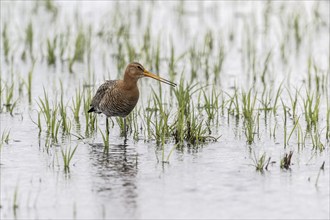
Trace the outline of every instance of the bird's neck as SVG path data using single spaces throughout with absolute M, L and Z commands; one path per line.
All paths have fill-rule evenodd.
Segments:
M 124 76 L 123 82 L 124 82 L 123 84 L 125 88 L 125 89 L 129 90 L 137 88 L 137 83 L 138 79 L 133 78 L 126 74 Z

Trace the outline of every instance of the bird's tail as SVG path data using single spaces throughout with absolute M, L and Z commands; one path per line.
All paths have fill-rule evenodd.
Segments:
M 91 107 L 88 111 L 88 113 L 91 113 L 96 111 L 97 110 L 93 107 Z
M 101 111 L 94 107 L 91 107 L 88 111 L 88 113 L 93 113 L 94 112 L 98 114 L 103 113 Z

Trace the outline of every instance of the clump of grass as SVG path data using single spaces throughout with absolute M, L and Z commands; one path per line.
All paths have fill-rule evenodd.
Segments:
M 43 101 L 39 96 L 39 100 L 38 107 L 39 105 L 40 113 L 41 111 L 43 115 L 48 128 L 50 127 L 51 121 L 51 109 L 48 97 L 48 95 L 45 90 L 44 88 L 44 97 Z
M 262 71 L 261 80 L 264 85 L 266 84 L 265 77 L 268 70 L 268 66 L 271 58 L 272 53 L 271 49 L 268 53 L 264 62 L 264 66 Z
M 191 111 L 186 121 L 185 136 L 185 140 L 189 142 L 187 143 L 194 145 L 206 142 L 207 139 L 211 139 L 215 141 L 218 139 L 211 136 L 207 136 L 207 130 L 205 126 L 203 124 L 204 121 L 202 120 L 198 120 L 196 114 L 195 116 L 195 111 Z M 192 105 L 193 107 L 193 102 Z
M 99 129 L 102 136 L 103 141 L 104 145 L 104 151 L 106 154 L 109 150 L 109 122 L 108 120 L 110 119 L 106 118 L 106 128 L 105 135 L 99 127 Z
M 297 127 L 299 123 L 299 119 L 301 118 L 296 118 L 298 119 L 294 119 L 295 123 L 294 121 L 294 125 L 292 129 L 286 142 L 287 146 L 289 143 L 289 141 L 294 131 Z M 286 135 L 285 136 L 286 138 Z
M 56 57 L 55 53 L 57 42 L 57 37 L 53 37 L 55 38 L 51 41 L 50 39 L 47 39 L 47 62 L 49 66 L 51 65 L 55 65 L 56 63 Z
M 61 117 L 61 121 L 63 134 L 70 134 L 71 129 L 71 125 L 70 120 L 67 116 L 66 110 L 67 112 L 67 107 L 63 102 L 63 94 L 62 92 L 61 97 L 59 105 L 59 112 Z
M 125 132 L 124 119 L 120 117 L 116 117 L 116 121 L 119 127 L 120 131 L 120 136 L 124 136 Z M 129 128 L 128 130 L 127 127 L 129 127 L 130 127 L 130 126 L 126 124 L 126 127 L 127 125 L 126 130 L 127 128 L 126 133 L 127 131 L 128 133 Z M 127 122 L 127 119 L 126 120 Z
M 84 97 L 84 106 L 85 124 L 86 124 L 85 131 L 86 136 L 87 136 L 91 133 L 89 132 L 94 132 L 97 126 L 97 119 L 96 114 L 92 114 L 88 113 L 88 111 L 90 108 L 91 98 L 92 100 L 90 89 L 89 92 Z
M 133 139 L 137 141 L 138 139 L 139 141 L 139 130 L 137 118 L 141 109 L 139 109 L 139 113 L 137 109 L 134 109 L 132 113 L 131 112 L 129 119 L 131 120 L 129 120 L 131 124 L 131 132 L 133 132 Z
M 30 104 L 31 104 L 32 98 L 32 80 L 34 69 L 35 62 L 33 62 L 33 64 L 31 68 L 28 73 L 28 77 L 27 82 L 25 82 L 27 88 L 28 94 L 28 99 Z
M 57 120 L 59 106 L 55 105 L 54 103 L 52 109 L 49 102 L 49 100 L 48 96 L 44 88 L 44 99 L 39 98 L 38 107 L 39 105 L 38 122 L 39 131 L 41 131 L 41 124 L 40 115 L 42 114 L 46 123 L 48 135 L 49 133 L 54 141 L 57 142 L 58 136 L 59 128 L 62 123 L 61 120 Z
M 169 163 L 169 160 L 173 152 L 178 146 L 178 144 L 175 144 L 171 149 L 167 156 L 166 160 L 164 160 L 164 153 L 162 154 L 163 156 L 163 161 L 161 162 L 165 163 Z
M 288 170 L 290 168 L 291 164 L 292 154 L 293 156 L 293 151 L 288 152 L 290 153 L 285 153 L 284 157 L 281 159 L 280 163 L 280 167 L 281 169 L 285 169 Z
M 8 64 L 9 58 L 10 45 L 7 31 L 7 23 L 5 23 L 3 27 L 2 38 L 3 36 L 3 49 L 5 57 L 5 60 Z
M 294 120 L 295 118 L 296 120 L 297 116 L 296 112 L 298 100 L 298 90 L 296 90 L 294 98 L 291 94 L 289 90 L 288 89 L 289 98 L 290 96 L 291 106 L 291 114 Z
M 261 100 L 259 101 L 262 106 L 263 107 L 258 109 L 265 112 L 265 118 L 267 112 L 272 110 L 271 101 L 271 92 L 269 89 L 268 93 L 266 89 L 264 89 L 261 97 Z
M 270 156 L 266 162 L 266 153 L 264 153 L 258 158 L 255 153 L 256 152 L 254 152 L 252 160 L 253 161 L 253 165 L 256 169 L 256 171 L 261 172 L 265 171 L 263 170 L 268 170 L 268 166 L 271 159 L 271 158 Z
M 161 99 L 161 98 L 154 90 L 153 93 L 153 99 L 154 105 L 157 109 L 157 114 L 154 119 L 155 119 L 153 123 L 151 120 L 151 122 L 154 127 L 154 131 L 153 135 L 156 141 L 156 144 L 159 145 L 164 146 L 165 142 L 166 139 L 170 136 L 170 132 L 168 122 L 169 116 L 169 112 L 166 108 L 165 110 Z
M 174 136 L 176 143 L 183 143 L 185 136 L 185 128 L 187 116 L 189 115 L 190 111 L 190 100 L 192 96 L 198 89 L 194 90 L 197 85 L 197 84 L 184 86 L 184 81 L 182 77 L 181 79 L 177 89 L 176 88 L 174 92 L 178 105 L 177 119 L 176 121 L 174 131 Z
M 281 100 L 283 108 L 284 116 L 284 147 L 286 147 L 287 143 L 287 108 L 283 101 L 284 100 Z
M 71 146 L 66 148 L 65 151 L 62 147 L 61 149 L 61 153 L 63 161 L 64 166 L 64 170 L 65 172 L 69 172 L 70 170 L 70 164 L 73 157 L 75 153 L 78 146 L 78 144 L 72 151 Z
M 8 107 L 14 103 L 12 103 L 14 91 L 14 83 L 12 83 L 10 87 L 7 83 L 5 86 L 6 93 L 6 97 L 4 105 L 7 107 Z
M 5 84 L 5 89 L 6 93 L 4 106 L 6 107 L 7 112 L 9 112 L 12 117 L 13 115 L 13 111 L 16 106 L 17 102 L 17 100 L 15 101 L 13 101 L 14 93 L 14 84 L 13 82 L 10 86 L 7 84 Z
M 70 73 L 73 73 L 73 68 L 72 70 L 73 64 L 77 61 L 81 62 L 83 61 L 86 47 L 86 38 L 84 33 L 81 27 L 77 35 L 75 42 L 75 48 L 74 52 L 73 57 L 69 59 L 69 69 Z
M 10 130 L 6 130 L 5 128 L 1 135 L 0 149 L 3 144 L 7 144 L 9 143 L 10 135 Z
M 153 57 L 155 58 L 152 60 L 156 60 L 154 62 L 154 67 L 156 72 L 158 73 L 160 69 L 160 36 L 158 36 L 157 45 L 156 49 L 155 49 Z
M 256 100 L 257 95 L 255 94 L 253 97 L 252 92 L 252 91 L 251 88 L 247 94 L 243 92 L 242 95 L 242 112 L 244 120 L 245 131 L 245 135 L 247 139 L 247 143 L 251 145 L 254 141 L 255 136 L 256 132 L 256 126 L 255 121 L 256 123 L 256 118 L 254 115 L 255 106 Z
M 26 34 L 26 46 L 28 47 L 31 58 L 33 59 L 33 41 L 34 35 L 32 22 L 30 21 L 27 27 L 25 32 Z
M 216 59 L 217 62 L 215 62 L 213 70 L 215 77 L 215 82 L 217 82 L 219 80 L 220 76 L 220 74 L 223 68 L 223 64 L 226 56 L 224 45 L 220 42 L 219 43 L 220 45 L 218 50 L 218 52 L 219 50 L 218 55 Z
M 56 143 L 58 140 L 58 134 L 61 123 L 61 121 L 59 120 L 57 120 L 58 106 L 54 106 L 52 111 L 51 122 L 50 130 L 51 136 Z
M 280 98 L 282 91 L 282 83 L 277 90 L 275 97 L 274 103 L 273 106 L 273 112 L 274 116 L 276 115 L 278 106 L 277 105 L 278 102 Z
M 72 98 L 72 102 L 73 106 L 72 109 L 74 116 L 75 119 L 78 123 L 79 119 L 79 116 L 80 110 L 82 103 L 83 94 L 81 93 L 80 89 L 77 89 L 75 94 L 75 98 L 76 99 Z
M 226 94 L 229 96 L 228 105 L 228 115 L 230 114 L 235 116 L 237 120 L 240 118 L 240 111 L 239 96 L 237 88 L 235 88 L 234 93 L 232 96 L 230 94 Z M 223 102 L 222 108 L 224 108 L 224 104 Z M 229 120 L 229 117 L 228 118 Z
M 311 130 L 310 131 L 310 135 L 312 142 L 313 149 L 318 150 L 321 152 L 325 149 L 325 147 L 321 140 L 321 136 L 318 130 L 319 129 L 313 129 Z
M 56 17 L 58 10 L 57 6 L 54 4 L 54 0 L 47 0 L 44 2 L 46 10 L 51 13 L 52 13 L 54 18 Z
M 314 97 L 313 93 L 311 96 L 309 93 L 306 93 L 307 98 L 308 99 L 304 100 L 304 108 L 305 118 L 307 126 L 307 130 L 308 130 L 312 127 L 314 127 L 315 128 L 318 122 L 319 116 L 319 109 L 320 99 L 320 95 L 317 95 L 314 101 Z
M 300 46 L 302 40 L 300 28 L 301 28 L 300 26 L 300 22 L 299 24 L 300 19 L 299 14 L 298 14 L 294 16 L 294 21 L 293 19 L 294 23 L 293 25 L 294 27 L 294 33 L 296 45 L 296 49 L 298 50 Z
M 222 93 L 217 93 L 215 87 L 213 87 L 210 97 L 208 96 L 204 90 L 202 90 L 202 92 L 204 100 L 204 106 L 202 107 L 206 113 L 207 114 L 207 118 L 208 124 L 209 124 L 214 121 L 215 117 L 217 119 L 216 124 L 218 124 L 218 120 L 219 104 L 219 98 L 221 94 Z
M 158 110 L 155 108 L 151 107 L 151 99 L 148 99 L 148 104 L 147 106 L 144 110 L 144 114 L 143 115 L 145 120 L 146 134 L 146 139 L 151 139 L 152 135 L 152 119 L 154 115 L 154 113 Z

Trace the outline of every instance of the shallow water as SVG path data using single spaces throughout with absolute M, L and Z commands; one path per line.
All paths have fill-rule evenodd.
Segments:
M 261 115 L 260 133 L 252 145 L 248 145 L 242 131 L 242 123 L 224 115 L 220 119 L 220 125 L 213 128 L 212 135 L 221 137 L 218 141 L 196 146 L 188 146 L 174 150 L 168 163 L 162 163 L 162 152 L 153 140 L 146 140 L 142 131 L 137 142 L 131 135 L 126 142 L 120 137 L 118 125 L 111 128 L 109 153 L 104 153 L 102 138 L 100 133 L 80 141 L 75 137 L 65 138 L 57 145 L 46 150 L 47 137 L 44 132 L 39 136 L 37 127 L 30 118 L 36 121 L 38 106 L 36 102 L 43 93 L 43 86 L 53 100 L 59 97 L 60 84 L 58 79 L 62 79 L 66 100 L 70 101 L 74 89 L 87 82 L 97 85 L 110 75 L 112 79 L 117 77 L 116 61 L 109 54 L 104 42 L 93 41 L 94 51 L 92 61 L 94 80 L 88 80 L 87 65 L 75 64 L 75 73 L 71 74 L 60 64 L 55 68 L 49 68 L 38 51 L 45 49 L 44 44 L 39 50 L 36 39 L 34 49 L 39 56 L 34 70 L 32 91 L 33 100 L 30 106 L 24 92 L 20 95 L 14 90 L 20 102 L 12 117 L 8 112 L 1 112 L 1 134 L 6 129 L 10 129 L 10 142 L 1 146 L 1 219 L 103 219 L 117 218 L 144 219 L 150 218 L 166 219 L 170 218 L 199 219 L 219 218 L 258 219 L 329 219 L 330 196 L 329 183 L 330 170 L 329 143 L 322 137 L 326 148 L 321 152 L 312 149 L 309 138 L 305 148 L 297 148 L 297 141 L 293 138 L 287 148 L 283 148 L 282 111 L 264 122 Z M 170 56 L 169 39 L 174 38 L 177 57 L 189 47 L 185 42 L 200 32 L 204 35 L 210 28 L 216 36 L 226 39 L 230 29 L 236 26 L 234 42 L 223 40 L 228 52 L 219 88 L 230 93 L 235 85 L 248 89 L 251 85 L 237 56 L 242 49 L 244 19 L 255 17 L 256 27 L 261 27 L 264 4 L 253 1 L 242 5 L 234 2 L 189 2 L 182 7 L 187 11 L 179 17 L 180 3 L 174 2 L 142 2 L 141 7 L 151 18 L 152 42 L 156 42 L 159 32 L 163 37 L 164 57 Z M 25 28 L 32 16 L 35 27 L 35 38 L 44 39 L 74 23 L 92 24 L 94 29 L 104 26 L 104 32 L 111 30 L 108 23 L 116 10 L 124 14 L 137 10 L 138 3 L 127 2 L 116 5 L 116 1 L 91 3 L 85 1 L 80 3 L 70 2 L 57 2 L 59 8 L 58 17 L 53 23 L 50 17 L 40 6 L 38 15 L 30 15 L 35 3 L 1 2 L 1 23 L 10 21 L 11 45 L 19 52 L 25 45 L 21 43 Z M 329 42 L 328 23 L 320 27 L 321 31 L 309 35 L 312 39 L 312 46 L 306 50 L 309 40 L 304 41 L 300 53 L 287 54 L 289 65 L 275 62 L 270 67 L 273 74 L 268 82 L 276 86 L 285 78 L 288 88 L 298 87 L 306 83 L 306 61 L 310 52 L 320 68 L 321 73 L 328 74 Z M 265 54 L 272 45 L 278 45 L 278 21 L 274 18 L 282 11 L 278 3 L 273 3 L 273 13 L 270 20 L 271 25 L 268 45 L 256 38 L 258 55 Z M 63 146 L 77 147 L 69 172 L 64 172 L 61 159 L 61 150 Z M 151 88 L 157 88 L 157 83 L 144 78 L 140 83 L 141 93 L 140 105 L 145 107 Z M 254 154 L 260 156 L 264 151 L 271 160 L 268 170 L 256 172 L 252 159 Z M 25 62 L 20 61 L 18 52 L 13 66 L 15 74 L 24 78 L 31 65 L 30 61 Z M 292 165 L 288 171 L 280 169 L 280 160 L 289 149 L 294 151 Z M 143 14 L 141 26 L 132 27 L 131 37 L 135 45 L 141 45 L 139 27 L 143 30 L 148 21 Z M 5 63 L 1 51 L 1 73 L 4 80 L 11 81 L 10 66 Z M 313 3 L 303 2 L 298 4 L 297 11 L 311 17 Z M 175 80 L 179 81 L 179 73 L 185 69 L 183 76 L 189 81 L 189 63 L 182 61 L 178 63 L 178 74 Z M 320 108 L 320 127 L 325 127 L 326 97 L 322 96 Z M 329 19 L 329 2 L 323 2 L 319 10 L 323 17 Z M 275 123 L 279 123 L 276 141 L 267 133 Z M 137 22 L 138 18 L 134 13 L 121 22 Z M 167 59 L 160 64 L 165 69 L 160 74 L 167 78 Z M 165 145 L 165 158 L 174 145 L 171 141 Z M 103 129 L 105 124 L 103 116 L 98 116 L 98 125 Z M 204 75 L 200 74 L 195 82 L 206 84 Z M 84 122 L 82 118 L 81 129 L 73 129 L 76 134 L 83 134 Z M 168 88 L 163 86 L 164 96 L 170 99 Z M 75 10 L 78 11 L 80 21 L 75 20 Z M 204 39 L 196 37 L 197 45 Z M 17 208 L 13 208 L 15 193 Z M 319 170 L 324 161 L 324 170 Z M 288 130 L 293 129 L 291 123 Z

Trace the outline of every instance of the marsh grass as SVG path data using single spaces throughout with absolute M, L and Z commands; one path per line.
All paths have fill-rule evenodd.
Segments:
M 45 88 L 44 90 L 44 99 L 41 99 L 39 96 L 39 101 L 38 105 L 40 110 L 41 113 L 42 111 L 47 127 L 48 128 L 49 128 L 51 123 L 51 109 L 49 101 L 48 94 L 47 95 Z
M 70 164 L 73 157 L 75 153 L 78 146 L 78 145 L 72 150 L 70 145 L 70 147 L 66 147 L 66 149 L 61 148 L 61 152 L 64 168 L 65 173 L 70 172 Z
M 272 51 L 271 49 L 267 54 L 266 58 L 265 59 L 263 69 L 261 75 L 261 80 L 264 86 L 266 83 L 266 74 L 269 68 L 269 64 L 271 59 Z
M 145 127 L 146 132 L 145 137 L 147 140 L 151 139 L 153 130 L 152 129 L 152 122 L 153 116 L 157 110 L 157 109 L 151 106 L 151 99 L 149 98 L 147 102 L 148 103 L 146 108 L 144 109 L 143 114 L 143 118 L 146 120 L 143 120 L 145 125 L 144 127 Z
M 79 30 L 75 40 L 75 45 L 74 52 L 73 56 L 69 59 L 69 72 L 72 73 L 73 73 L 73 66 L 76 61 L 81 62 L 83 61 L 86 48 L 86 37 L 82 27 Z
M 50 132 L 51 136 L 55 142 L 58 142 L 58 136 L 60 125 L 62 124 L 60 120 L 57 120 L 58 106 L 57 106 L 53 108 L 51 117 Z
M 116 117 L 115 119 L 119 127 L 120 131 L 120 136 L 122 136 L 123 137 L 125 133 L 124 119 L 121 117 Z M 125 128 L 127 129 L 126 131 L 127 133 L 130 128 L 127 128 L 131 126 L 127 124 L 129 124 L 130 123 L 126 124 L 127 127 Z M 126 120 L 127 123 L 129 117 L 129 115 Z
M 14 102 L 14 82 L 10 85 L 7 83 L 5 83 L 5 85 L 3 89 L 1 87 L 2 92 L 0 93 L 2 94 L 4 90 L 6 94 L 4 100 L 5 98 L 5 103 L 2 104 L 5 106 L 7 112 L 9 112 L 11 116 L 13 116 L 13 112 L 17 104 L 18 100 L 17 98 Z M 2 98 L 1 99 L 2 101 Z
M 239 96 L 237 88 L 235 86 L 234 94 L 231 96 L 230 94 L 226 93 L 229 97 L 228 103 L 228 115 L 230 114 L 235 116 L 238 121 L 240 117 L 240 109 Z M 223 109 L 225 106 L 225 101 L 222 106 Z M 229 120 L 229 117 L 228 118 Z
M 325 145 L 322 143 L 321 139 L 321 135 L 319 131 L 317 130 L 319 129 L 313 129 L 309 131 L 312 143 L 312 146 L 314 150 L 319 150 L 321 152 L 325 149 Z
M 48 95 L 44 88 L 44 99 L 39 98 L 38 107 L 39 105 L 38 122 L 39 132 L 41 132 L 41 126 L 42 128 L 40 117 L 41 113 L 44 117 L 43 117 L 46 124 L 47 130 L 46 128 L 47 133 L 51 136 L 53 141 L 57 143 L 58 139 L 59 129 L 62 123 L 62 121 L 58 119 L 58 113 L 59 107 L 60 106 L 55 103 L 54 102 L 51 108 L 51 106 Z M 60 107 L 62 107 L 61 104 Z
M 290 97 L 291 105 L 291 114 L 294 120 L 297 118 L 297 110 L 298 98 L 298 94 L 300 93 L 296 88 L 295 92 L 295 96 L 293 97 L 291 94 L 290 90 L 288 89 L 287 89 L 289 97 Z
M 257 128 L 256 124 L 257 118 L 254 114 L 256 101 L 257 97 L 257 94 L 252 95 L 252 90 L 250 89 L 248 93 L 242 93 L 242 112 L 244 121 L 245 131 L 244 133 L 247 139 L 247 144 L 252 144 L 254 141 L 255 136 Z
M 33 62 L 32 66 L 28 73 L 28 77 L 26 82 L 25 83 L 25 84 L 27 88 L 28 94 L 28 100 L 30 105 L 32 101 L 32 84 L 33 74 L 34 70 L 35 62 Z
M 147 100 L 147 108 L 136 108 L 127 118 L 127 134 L 133 134 L 133 140 L 139 141 L 140 132 L 144 132 L 144 141 L 154 141 L 162 150 L 162 161 L 167 162 L 173 151 L 184 146 L 193 147 L 219 139 L 214 137 L 231 126 L 233 118 L 239 138 L 245 135 L 246 141 L 251 149 L 253 143 L 264 142 L 263 133 L 275 142 L 284 143 L 284 147 L 295 142 L 299 149 L 306 146 L 322 152 L 328 146 L 322 142 L 330 140 L 330 110 L 328 106 L 325 115 L 322 107 L 329 75 L 325 67 L 319 64 L 312 52 L 306 54 L 307 60 L 302 67 L 307 73 L 306 95 L 301 93 L 301 89 L 290 89 L 295 83 L 286 75 L 279 87 L 272 87 L 279 83 L 275 76 L 277 64 L 283 64 L 284 69 L 290 67 L 292 47 L 303 48 L 306 36 L 314 39 L 313 35 L 308 36 L 306 20 L 299 12 L 280 17 L 279 30 L 282 35 L 277 48 L 260 48 L 258 25 L 255 18 L 244 20 L 241 38 L 231 26 L 229 33 L 218 34 L 212 29 L 191 38 L 188 45 L 178 45 L 175 39 L 170 37 L 168 44 L 164 43 L 167 38 L 162 32 L 154 33 L 151 28 L 151 15 L 147 22 L 147 26 L 143 28 L 143 22 L 137 22 L 138 34 L 132 31 L 134 24 L 116 9 L 109 30 L 105 27 L 95 31 L 93 25 L 83 26 L 78 13 L 75 18 L 78 25 L 69 24 L 57 34 L 39 39 L 37 23 L 31 20 L 20 35 L 24 38 L 22 46 L 11 41 L 13 30 L 10 22 L 4 24 L 2 35 L 3 54 L 8 66 L 8 80 L 4 82 L 0 78 L 0 110 L 4 105 L 12 115 L 17 106 L 24 102 L 23 92 L 26 84 L 29 104 L 32 98 L 32 83 L 38 71 L 34 72 L 34 65 L 41 52 L 48 66 L 59 72 L 58 66 L 66 65 L 70 74 L 74 72 L 74 65 L 78 62 L 87 67 L 88 83 L 92 85 L 92 78 L 101 58 L 104 72 L 112 73 L 112 63 L 117 69 L 117 78 L 121 78 L 126 65 L 134 59 L 149 64 L 157 73 L 165 71 L 171 81 L 177 81 L 179 77 L 178 71 L 182 71 L 178 87 L 165 90 L 159 85 Z M 109 137 L 108 128 L 104 134 L 97 124 L 97 115 L 88 113 L 92 93 L 78 85 L 72 98 L 67 101 L 62 87 L 60 102 L 49 103 L 52 99 L 44 88 L 44 96 L 37 100 L 38 112 L 36 122 L 40 133 L 45 130 L 48 148 L 58 141 L 59 134 L 69 137 L 73 132 L 72 123 L 85 124 L 85 137 L 93 137 L 100 129 L 105 151 L 109 151 Z M 223 85 L 231 82 L 231 74 L 226 64 L 227 58 L 230 67 L 232 61 L 231 56 L 238 41 L 241 57 L 237 59 L 238 65 L 242 64 L 243 69 L 248 75 L 247 83 L 243 80 L 235 78 L 235 85 Z M 25 60 L 30 55 L 33 65 L 26 78 L 17 80 L 15 76 L 20 70 L 17 66 L 18 61 L 14 49 L 24 47 L 21 59 Z M 267 3 L 264 13 L 265 29 L 263 40 L 267 40 L 271 32 L 268 24 L 273 13 L 271 6 Z M 253 160 L 257 171 L 267 170 L 266 153 L 257 158 L 255 154 Z M 59 9 L 55 1 L 48 0 L 40 3 L 55 18 Z M 184 7 L 185 2 L 180 2 L 178 12 L 180 16 L 190 14 Z M 116 118 L 122 137 L 124 133 L 123 119 Z M 241 90 L 252 83 L 254 88 L 242 93 Z M 173 141 L 174 145 L 166 158 L 165 152 Z M 286 79 L 289 84 L 284 93 L 283 83 Z M 170 98 L 167 104 L 165 95 L 168 90 Z M 86 138 L 78 132 L 78 140 Z M 16 89 L 19 89 L 19 97 L 16 101 Z M 265 119 L 265 129 L 259 122 Z M 138 11 L 141 20 L 141 9 L 139 5 Z M 234 86 L 234 93 L 229 92 Z M 7 135 L 4 130 L 2 138 Z M 316 20 L 321 19 L 314 14 Z M 65 152 L 70 155 L 73 151 Z M 225 119 L 220 122 L 219 117 Z
M 76 89 L 75 96 L 76 97 L 72 98 L 72 110 L 74 117 L 74 119 L 77 121 L 75 122 L 79 122 L 80 109 L 82 104 L 83 97 L 83 93 L 80 91 L 80 87 L 79 89 Z
M 166 109 L 164 107 L 160 96 L 154 91 L 153 92 L 153 101 L 155 108 L 156 106 L 157 111 L 154 118 L 154 121 L 151 121 L 152 126 L 153 124 L 154 130 L 153 136 L 156 141 L 156 144 L 161 146 L 164 147 L 165 141 L 169 138 L 170 134 L 169 123 L 169 116 L 170 112 Z M 162 159 L 164 156 L 163 154 Z
M 315 95 L 313 94 L 311 95 L 310 93 L 306 92 L 306 99 L 304 99 L 304 109 L 305 119 L 307 126 L 307 130 L 309 130 L 313 127 L 316 128 L 319 118 L 319 109 L 320 99 L 320 95 L 313 96 Z M 315 96 L 315 100 L 314 98 Z
M 89 90 L 90 91 L 86 92 L 83 98 L 84 103 L 84 107 L 85 123 L 85 135 L 88 136 L 96 130 L 97 126 L 97 116 L 94 114 L 92 114 L 88 113 L 88 112 L 90 108 L 90 104 L 92 99 L 91 95 L 91 91 Z
M 7 107 L 8 107 L 13 104 L 14 88 L 14 84 L 13 82 L 10 86 L 7 84 L 5 84 L 5 88 L 6 92 L 5 103 L 3 104 Z
M 170 158 L 175 149 L 178 147 L 178 144 L 175 144 L 171 149 L 166 158 L 166 160 L 161 161 L 164 163 L 169 163 Z M 165 153 L 162 153 L 162 155 L 165 155 Z M 164 148 L 163 146 L 163 150 L 164 152 Z
M 202 90 L 203 98 L 203 102 L 204 104 L 201 108 L 205 111 L 207 115 L 207 119 L 209 126 L 212 121 L 214 125 L 214 119 L 216 119 L 215 124 L 216 125 L 218 125 L 219 119 L 219 107 L 220 109 L 219 102 L 219 98 L 221 94 L 221 92 L 217 92 L 215 87 L 213 87 L 212 90 L 210 97 L 206 92 L 205 90 Z M 199 103 L 201 102 L 200 100 Z
M 185 83 L 182 77 L 178 86 L 179 87 L 175 89 L 174 94 L 175 94 L 176 100 L 178 107 L 177 114 L 177 118 L 175 126 L 175 138 L 177 143 L 181 141 L 181 144 L 184 139 L 184 130 L 186 117 L 188 116 L 190 112 L 190 108 L 191 98 L 198 90 L 199 92 L 199 88 L 196 88 L 198 84 L 188 84 L 184 85 Z
M 9 143 L 10 135 L 10 128 L 9 130 L 5 129 L 4 129 L 1 135 L 0 149 L 2 145 L 3 147 L 3 144 L 7 144 Z
M 267 91 L 265 88 L 262 93 L 261 99 L 259 100 L 259 104 L 260 103 L 262 107 L 258 109 L 261 111 L 264 111 L 265 113 L 265 118 L 267 112 L 272 110 L 274 108 L 271 105 L 271 91 L 270 89 L 267 93 Z
M 261 173 L 265 171 L 263 170 L 268 170 L 268 166 L 270 162 L 271 158 L 272 157 L 268 157 L 267 161 L 266 158 L 266 153 L 264 153 L 260 156 L 257 156 L 254 151 L 253 154 L 253 158 L 252 156 L 253 165 L 256 169 L 256 171 L 261 172 Z
M 25 31 L 26 38 L 25 36 L 26 47 L 28 48 L 31 59 L 32 61 L 33 59 L 33 44 L 34 36 L 33 25 L 31 21 L 30 21 Z
M 49 66 L 51 65 L 55 65 L 56 63 L 56 57 L 55 52 L 57 44 L 57 37 L 55 36 L 53 40 L 47 39 L 47 62 Z
M 10 44 L 8 36 L 7 27 L 7 23 L 4 23 L 3 27 L 2 36 L 3 46 L 3 50 L 5 58 L 5 60 L 8 64 L 9 60 Z
M 105 153 L 109 152 L 109 134 L 107 130 L 104 134 L 100 128 L 99 129 L 99 130 L 101 134 L 104 146 L 104 151 Z
M 217 83 L 219 81 L 221 72 L 222 72 L 223 67 L 225 58 L 226 56 L 225 48 L 223 44 L 220 40 L 219 45 L 218 54 L 216 58 L 216 61 L 214 65 L 213 70 L 215 78 L 215 83 Z
M 199 145 L 200 143 L 204 143 L 208 140 L 206 139 L 211 139 L 215 141 L 218 139 L 207 134 L 207 129 L 205 125 L 204 127 L 204 121 L 203 119 L 199 120 L 198 119 L 197 115 L 195 115 L 195 111 L 191 111 L 186 121 L 185 136 L 185 140 L 190 144 L 195 145 Z M 194 106 L 192 102 L 192 107 Z
M 284 117 L 283 121 L 284 125 L 283 124 L 284 132 L 283 130 L 284 134 L 283 133 L 284 140 L 284 147 L 288 146 L 287 145 L 287 107 L 284 103 L 282 99 L 281 100 L 283 109 Z
M 291 163 L 292 165 L 291 161 L 293 153 L 293 151 L 288 152 L 290 153 L 285 153 L 285 154 L 281 160 L 280 163 L 280 168 L 282 169 L 286 169 L 286 170 L 290 169 Z
M 275 99 L 273 105 L 273 112 L 274 116 L 276 115 L 277 111 L 278 105 L 277 105 L 281 97 L 282 91 L 282 82 L 277 90 L 275 97 Z
M 62 91 L 59 106 L 59 111 L 61 119 L 62 129 L 62 133 L 68 135 L 70 134 L 71 130 L 71 123 L 70 119 L 67 115 L 67 104 L 64 104 L 63 97 L 63 93 Z
M 292 128 L 290 133 L 286 141 L 286 144 L 289 145 L 289 142 L 293 134 L 299 123 L 299 119 L 301 118 L 294 119 L 294 122 L 295 120 L 294 124 L 293 128 Z M 285 136 L 286 138 L 286 135 Z M 299 141 L 299 138 L 298 139 Z
M 54 0 L 45 0 L 43 3 L 45 4 L 45 8 L 48 12 L 52 14 L 52 15 L 55 20 L 55 16 L 56 17 L 58 12 L 58 8 L 55 3 Z

